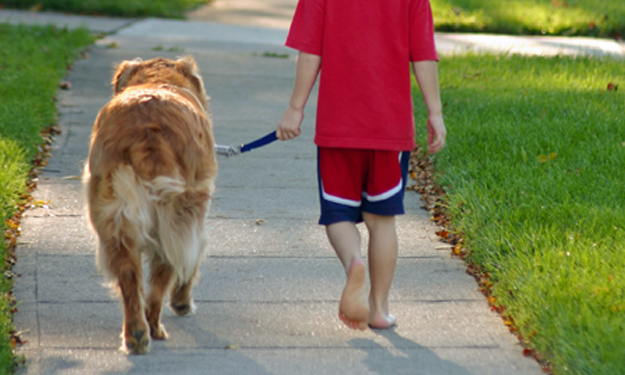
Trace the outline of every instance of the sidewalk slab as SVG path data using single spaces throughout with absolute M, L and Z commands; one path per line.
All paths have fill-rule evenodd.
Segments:
M 524 36 L 517 36 L 482 34 L 474 34 L 436 33 L 435 37 L 437 49 L 440 53 L 450 54 L 471 52 L 478 53 L 495 53 L 516 54 L 534 56 L 594 56 L 601 57 L 608 56 L 621 57 L 625 56 L 625 45 L 611 39 L 604 39 L 585 37 Z
M 325 374 L 366 375 L 393 374 L 411 375 L 417 373 L 421 375 L 501 375 L 510 369 L 496 360 L 501 354 L 495 349 L 461 348 L 442 348 L 430 349 L 422 347 L 408 350 L 394 347 L 380 347 L 372 346 L 356 351 L 351 348 L 305 349 L 294 348 L 280 349 L 199 349 L 169 350 L 157 357 L 125 357 L 112 350 L 104 350 L 94 354 L 91 350 L 77 349 L 70 352 L 60 349 L 46 349 L 33 365 L 33 373 L 43 367 L 55 374 L 81 375 L 90 373 L 94 369 L 100 369 L 102 374 L 127 374 L 136 375 L 145 373 L 163 375 L 174 374 L 189 375 L 198 375 L 196 368 L 201 368 L 201 374 L 214 375 L 283 375 L 302 374 L 321 375 Z M 484 369 L 481 357 L 483 353 L 489 353 L 492 366 Z M 513 369 L 521 374 L 526 368 L 519 366 Z M 465 367 L 457 366 L 456 361 L 464 363 Z M 389 341 L 393 343 L 395 339 L 391 337 Z
M 306 301 L 338 303 L 344 280 L 344 271 L 334 256 L 325 258 L 275 257 L 239 257 L 215 258 L 210 256 L 205 261 L 204 271 L 194 294 L 196 303 L 231 302 L 276 303 L 290 303 Z M 393 302 L 409 301 L 423 303 L 435 303 L 453 301 L 483 301 L 482 296 L 475 294 L 470 288 L 454 287 L 467 283 L 468 279 L 463 275 L 460 261 L 455 268 L 445 260 L 434 257 L 402 258 L 396 272 L 397 280 L 390 295 Z M 82 256 L 38 255 L 35 272 L 38 284 L 36 301 L 40 303 L 101 302 L 111 302 L 110 293 L 103 286 L 102 278 L 95 269 L 93 254 Z M 58 274 L 58 269 L 64 269 L 66 273 Z M 36 302 L 30 299 L 21 299 L 25 302 Z M 320 274 L 326 274 L 325 278 L 319 279 Z M 22 278 L 31 276 L 23 273 Z
M 279 29 L 256 27 L 244 27 L 217 23 L 203 22 L 195 22 L 149 18 L 141 22 L 136 23 L 118 32 L 117 35 L 127 37 L 147 37 L 157 38 L 165 42 L 188 40 L 215 41 L 231 43 L 253 43 L 283 45 L 286 39 L 287 30 L 283 29 Z
M 274 28 L 289 29 L 298 0 L 218 0 L 187 13 L 187 17 L 190 21 L 207 22 L 213 22 L 243 26 L 254 26 Z

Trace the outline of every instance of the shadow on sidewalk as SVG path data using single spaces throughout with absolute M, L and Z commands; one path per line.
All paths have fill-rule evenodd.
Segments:
M 389 341 L 392 347 L 385 347 L 369 339 L 355 339 L 348 341 L 351 347 L 367 352 L 367 357 L 363 360 L 363 364 L 371 371 L 380 374 L 400 374 L 423 375 L 429 374 L 434 375 L 474 375 L 470 371 L 452 362 L 443 359 L 429 349 L 399 335 L 394 329 L 382 331 L 372 331 L 385 338 Z
M 199 324 L 196 315 L 181 317 L 170 316 L 164 319 L 165 326 L 178 337 L 169 340 L 178 340 L 177 345 L 166 341 L 153 341 L 151 353 L 147 355 L 129 355 L 127 358 L 132 367 L 123 374 L 135 374 L 139 375 L 152 374 L 239 374 L 272 375 L 265 367 L 247 356 L 228 340 L 222 338 Z M 180 344 L 181 339 L 186 340 L 188 344 Z M 106 374 L 118 374 L 119 372 L 114 371 Z

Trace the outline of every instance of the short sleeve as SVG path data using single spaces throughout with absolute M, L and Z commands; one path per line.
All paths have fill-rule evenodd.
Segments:
M 410 22 L 410 62 L 431 60 L 432 61 L 440 61 L 436 50 L 434 36 L 434 26 L 431 8 L 429 0 L 410 0 L 409 10 Z
M 322 53 L 325 16 L 325 0 L 299 0 L 287 38 L 285 46 L 304 52 L 320 56 Z

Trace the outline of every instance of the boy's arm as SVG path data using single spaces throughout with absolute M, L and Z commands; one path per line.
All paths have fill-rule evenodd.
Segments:
M 427 140 L 429 153 L 437 153 L 445 146 L 446 130 L 442 114 L 442 108 L 440 96 L 438 80 L 437 61 L 418 61 L 412 63 L 413 69 L 423 97 L 425 103 L 428 110 L 428 120 L 427 127 L 428 135 Z
M 298 58 L 294 85 L 288 108 L 282 117 L 277 128 L 277 137 L 281 140 L 288 140 L 299 136 L 301 132 L 300 127 L 304 116 L 303 111 L 320 69 L 321 63 L 321 56 L 300 52 Z

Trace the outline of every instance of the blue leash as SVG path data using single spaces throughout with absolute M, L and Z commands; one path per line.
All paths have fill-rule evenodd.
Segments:
M 222 155 L 227 157 L 237 155 L 264 146 L 277 140 L 276 130 L 263 137 L 249 143 L 234 147 L 232 146 L 219 145 L 215 145 L 215 150 L 218 155 Z

